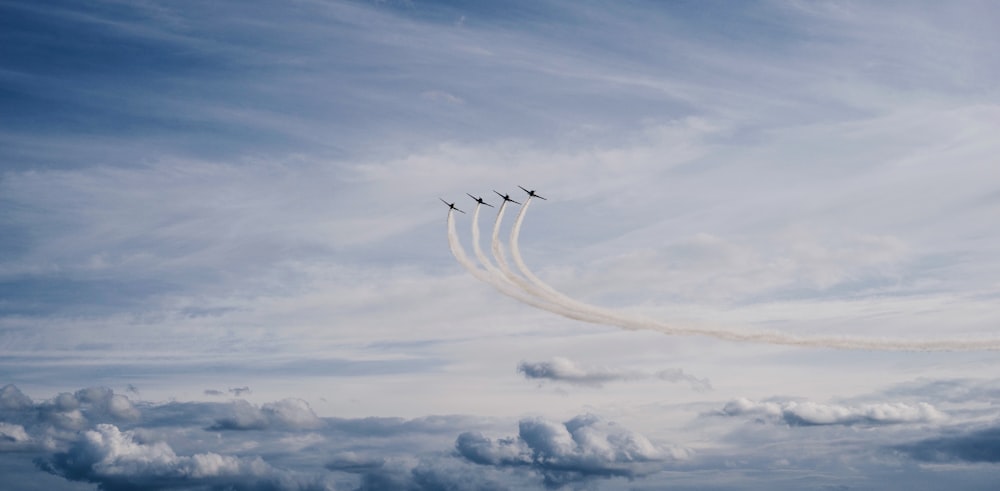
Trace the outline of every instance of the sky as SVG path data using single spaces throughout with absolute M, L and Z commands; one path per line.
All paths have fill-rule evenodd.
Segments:
M 1000 474 L 1000 231 L 1000 87 L 1000 7 L 989 1 L 402 1 L 45 1 L 0 1 L 0 473 L 11 490 L 253 490 L 676 489 L 680 490 L 993 489 Z M 523 203 L 503 208 L 495 190 Z M 478 208 L 467 192 L 495 206 Z M 530 200 L 520 185 L 547 198 Z M 764 342 L 809 339 L 806 345 Z

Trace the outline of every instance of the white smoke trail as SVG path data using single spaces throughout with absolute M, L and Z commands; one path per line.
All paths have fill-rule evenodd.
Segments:
M 528 281 L 512 271 L 507 261 L 499 235 L 502 221 L 506 206 L 506 200 L 501 205 L 494 226 L 492 236 L 492 251 L 499 267 L 500 273 L 505 279 L 521 288 L 525 293 L 542 299 L 550 305 L 557 306 L 562 310 L 568 310 L 579 316 L 584 316 L 586 321 L 596 323 L 602 323 L 606 321 L 603 316 L 596 314 L 591 310 L 574 308 L 577 307 L 566 301 L 568 297 L 562 296 L 551 289 L 543 289 Z M 519 220 L 523 216 L 524 207 L 518 215 Z M 530 197 L 525 201 L 525 205 L 530 202 Z
M 502 276 L 512 283 L 518 286 L 527 293 L 544 298 L 547 294 L 538 290 L 538 289 L 513 272 L 507 262 L 503 248 L 499 239 L 499 235 L 502 221 L 506 207 L 506 200 L 500 206 L 494 225 L 492 233 L 492 252 Z M 545 300 L 552 301 L 550 298 Z
M 580 302 L 557 291 L 537 277 L 525 264 L 520 254 L 518 241 L 521 225 L 527 209 L 532 201 L 530 195 L 520 209 L 510 233 L 511 254 L 519 271 L 528 279 L 529 285 L 521 285 L 527 292 L 543 296 L 551 302 L 587 315 L 591 323 L 614 324 L 619 313 L 606 309 Z M 493 236 L 495 251 L 499 250 L 502 256 L 502 248 L 497 246 L 499 242 L 498 233 L 500 227 L 496 227 Z M 508 269 L 504 270 L 507 275 L 517 275 Z
M 494 275 L 507 281 L 503 276 L 502 272 L 488 259 L 480 245 L 479 217 L 481 205 L 477 204 L 476 208 L 473 214 L 472 223 L 472 236 L 474 252 L 481 265 L 489 272 Z M 500 212 L 503 208 L 503 204 L 501 204 Z
M 510 236 L 511 254 L 518 269 L 536 288 L 543 290 L 549 295 L 555 297 L 562 303 L 572 305 L 576 308 L 605 310 L 597 307 L 580 302 L 557 291 L 552 287 L 537 277 L 526 265 L 520 253 L 519 246 L 519 236 L 522 223 L 527 210 L 531 202 L 531 197 L 529 196 L 516 217 L 515 222 L 511 230 Z M 614 314 L 609 311 L 602 314 Z
M 699 326 L 680 326 L 583 303 L 559 292 L 533 274 L 521 258 L 518 241 L 521 226 L 530 201 L 530 196 L 522 208 L 512 228 L 510 239 L 511 254 L 520 272 L 528 279 L 526 287 L 523 280 L 517 283 L 527 292 L 544 298 L 552 304 L 558 305 L 573 313 L 574 319 L 595 323 L 607 324 L 630 330 L 654 330 L 668 334 L 709 336 L 730 341 L 747 341 L 783 345 L 845 349 L 892 351 L 1000 351 L 1000 339 L 958 340 L 912 340 L 841 337 L 803 337 L 772 331 L 747 331 Z M 500 215 L 494 230 L 494 253 L 507 278 L 518 277 L 506 266 L 498 239 Z
M 480 280 L 495 286 L 491 276 L 477 267 L 468 258 L 464 250 L 461 246 L 459 242 L 454 223 L 454 214 L 452 210 L 449 210 L 447 218 L 449 247 L 453 255 L 460 264 L 475 277 Z
M 511 272 L 506 262 L 502 245 L 499 240 L 499 235 L 501 223 L 506 209 L 506 199 L 500 206 L 494 225 L 492 233 L 492 252 L 503 275 L 510 281 L 515 282 L 515 275 Z
M 458 262 L 470 273 L 479 280 L 489 284 L 502 293 L 523 303 L 576 320 L 588 320 L 582 316 L 570 310 L 557 305 L 546 302 L 525 292 L 508 282 L 504 278 L 479 269 L 467 256 L 459 241 L 455 228 L 453 211 L 449 210 L 447 219 L 448 229 L 448 239 L 450 250 Z

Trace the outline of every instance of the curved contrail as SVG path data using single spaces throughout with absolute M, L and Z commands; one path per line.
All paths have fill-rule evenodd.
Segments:
M 537 277 L 526 265 L 521 256 L 518 242 L 521 225 L 527 210 L 532 200 L 530 195 L 525 201 L 516 218 L 510 234 L 511 255 L 518 269 L 531 284 L 526 287 L 522 286 L 527 292 L 546 297 L 552 302 L 578 312 L 586 313 L 589 317 L 589 322 L 605 324 L 614 324 L 619 313 L 611 310 L 584 303 L 574 299 L 558 291 Z M 494 228 L 494 243 L 499 243 L 498 234 L 498 228 Z M 508 269 L 507 275 L 517 275 Z M 502 255 L 502 248 L 499 249 Z
M 518 269 L 536 288 L 544 291 L 548 295 L 553 296 L 564 303 L 573 305 L 579 308 L 605 311 L 605 309 L 580 302 L 566 295 L 559 292 L 536 276 L 526 265 L 520 253 L 519 246 L 519 236 L 522 223 L 527 210 L 531 202 L 530 195 L 519 212 L 512 227 L 510 235 L 510 243 L 511 255 Z M 603 314 L 615 314 L 611 311 L 607 311 Z
M 497 262 L 502 277 L 519 287 L 527 293 L 544 299 L 554 304 L 560 304 L 559 299 L 552 296 L 536 287 L 526 280 L 512 271 L 506 259 L 501 242 L 499 238 L 501 225 L 506 207 L 506 200 L 500 206 L 494 225 L 492 233 L 492 253 Z
M 505 280 L 502 273 L 486 256 L 480 245 L 479 217 L 481 206 L 478 203 L 472 217 L 472 237 L 474 253 L 479 262 L 487 271 L 496 276 Z M 501 203 L 501 212 L 503 207 Z M 498 222 L 500 216 L 498 214 Z
M 455 228 L 453 211 L 449 210 L 447 219 L 449 247 L 456 260 L 470 273 L 478 279 L 492 286 L 503 294 L 529 305 L 577 320 L 587 321 L 583 316 L 561 306 L 550 303 L 533 296 L 518 288 L 501 277 L 480 269 L 469 259 L 459 241 Z
M 504 278 L 521 288 L 522 295 L 513 297 L 524 302 L 527 297 L 535 300 L 525 303 L 577 320 L 593 323 L 611 325 L 630 330 L 652 330 L 674 335 L 703 335 L 731 341 L 747 341 L 782 345 L 844 349 L 895 351 L 991 351 L 1000 350 L 1000 339 L 938 340 L 913 340 L 860 338 L 852 337 L 804 337 L 773 331 L 754 330 L 748 331 L 701 326 L 682 326 L 600 307 L 578 301 L 559 292 L 533 274 L 521 257 L 518 241 L 521 226 L 530 201 L 530 196 L 521 209 L 511 230 L 510 239 L 511 254 L 523 278 L 512 271 L 506 261 L 499 238 L 499 231 L 505 204 L 501 205 L 493 231 L 492 251 Z

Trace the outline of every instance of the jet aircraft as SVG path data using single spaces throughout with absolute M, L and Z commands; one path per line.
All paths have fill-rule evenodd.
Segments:
M 520 188 L 527 193 L 528 193 L 529 197 L 535 197 L 541 199 L 546 200 L 546 198 L 536 194 L 534 190 L 529 190 L 519 185 L 518 187 Z
M 509 197 L 509 194 L 501 194 L 495 190 L 494 191 L 495 193 L 506 201 L 514 202 L 515 203 L 520 205 L 521 203 L 514 200 Z
M 454 210 L 460 212 L 464 214 L 465 212 L 459 209 L 455 206 L 455 203 L 449 203 L 441 198 L 439 198 L 444 204 L 448 205 L 451 210 Z
M 467 195 L 481 205 L 490 206 L 488 207 L 492 207 L 494 206 L 490 204 L 485 202 L 482 197 L 476 197 L 468 193 L 466 193 Z

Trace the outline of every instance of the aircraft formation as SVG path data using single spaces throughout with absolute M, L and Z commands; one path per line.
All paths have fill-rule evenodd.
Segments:
M 490 285 L 503 294 L 528 305 L 574 320 L 617 327 L 628 330 L 651 330 L 672 335 L 689 335 L 707 336 L 729 341 L 765 343 L 790 346 L 802 346 L 860 350 L 911 351 L 1000 351 L 1000 338 L 968 339 L 904 339 L 840 336 L 810 336 L 744 327 L 668 321 L 639 316 L 631 312 L 605 308 L 575 299 L 560 292 L 535 275 L 522 259 L 518 244 L 521 225 L 533 198 L 546 199 L 532 190 L 519 186 L 529 196 L 521 202 L 516 201 L 506 194 L 493 190 L 503 201 L 496 207 L 488 203 L 482 198 L 467 193 L 477 204 L 472 214 L 472 239 L 475 261 L 467 256 L 455 229 L 454 211 L 464 212 L 451 203 L 441 199 L 449 208 L 447 220 L 449 248 L 460 265 L 476 278 Z M 478 220 L 482 205 L 498 208 L 492 231 L 491 244 L 492 258 L 488 257 L 481 247 Z M 501 225 L 508 202 L 521 205 L 511 230 L 506 249 L 500 238 Z M 507 251 L 514 264 L 508 262 Z
M 494 191 L 499 197 L 503 199 L 504 203 L 511 202 L 519 205 L 523 203 L 513 200 L 508 193 L 502 194 L 495 190 Z M 529 199 L 532 198 L 536 198 L 544 200 L 547 199 L 537 194 L 535 190 L 529 190 L 519 185 L 518 187 L 528 194 Z M 465 193 L 480 205 L 484 205 L 492 208 L 494 206 L 485 201 L 482 197 L 478 197 L 468 193 Z M 450 203 L 442 198 L 438 198 L 452 210 L 460 212 L 464 214 L 465 212 L 455 206 L 454 202 Z

